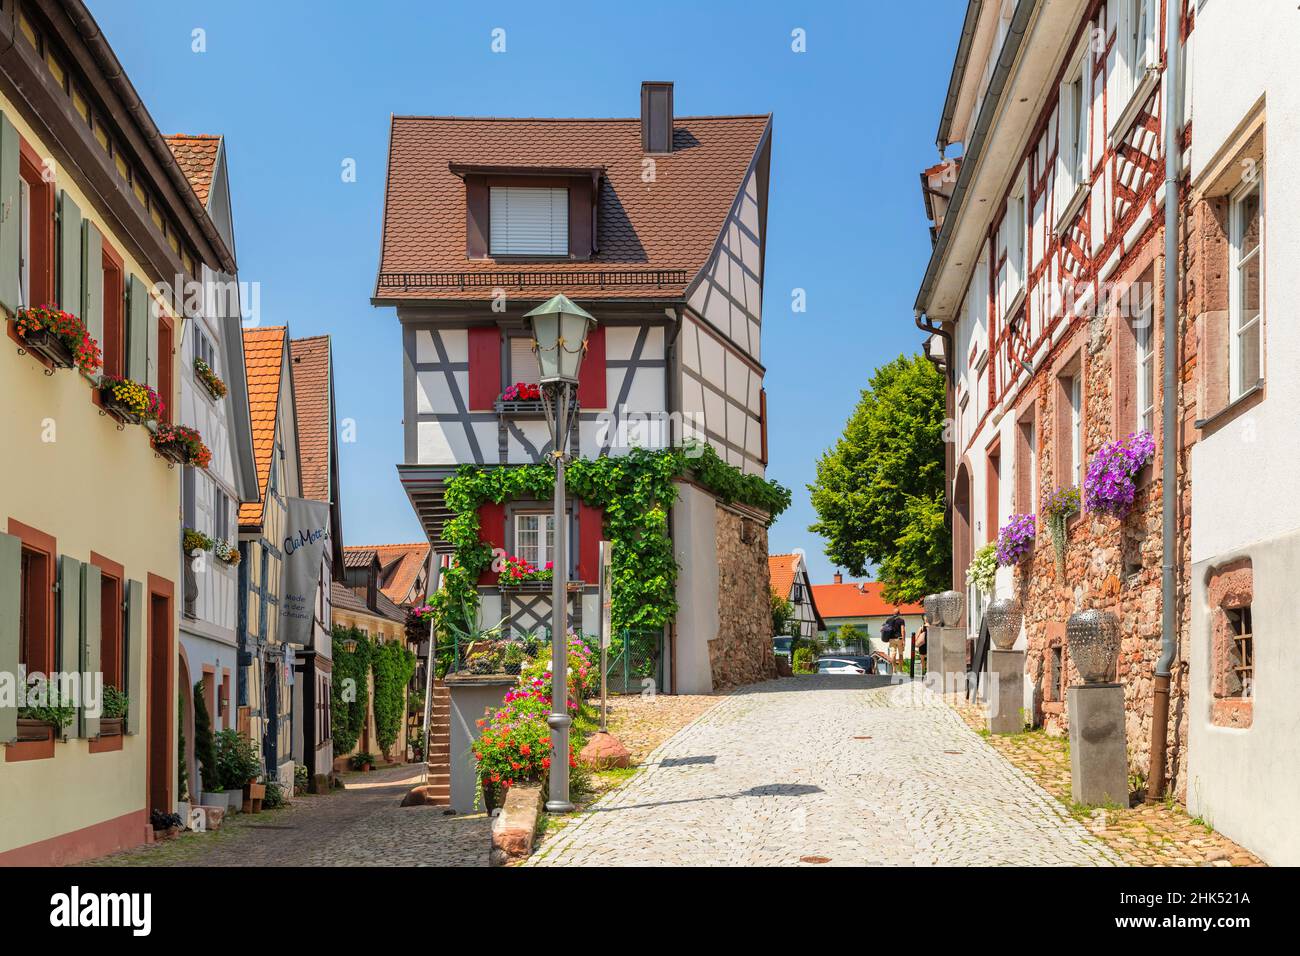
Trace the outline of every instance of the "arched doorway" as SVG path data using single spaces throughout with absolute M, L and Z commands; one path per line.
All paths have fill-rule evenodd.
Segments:
M 971 498 L 972 494 L 970 469 L 968 463 L 963 461 L 959 466 L 956 474 L 953 491 L 953 573 L 952 577 L 954 589 L 963 592 L 967 592 L 966 571 L 973 557 Z

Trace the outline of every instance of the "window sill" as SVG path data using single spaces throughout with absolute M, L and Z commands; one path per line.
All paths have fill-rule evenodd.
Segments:
M 1078 185 L 1055 224 L 1054 234 L 1058 237 L 1063 236 L 1081 211 L 1086 199 L 1090 193 L 1091 179 L 1086 179 Z
M 1147 68 L 1141 81 L 1137 84 L 1126 105 L 1114 122 L 1108 137 L 1108 145 L 1112 151 L 1125 139 L 1135 123 L 1142 108 L 1150 97 L 1160 79 L 1160 67 L 1152 66 Z
M 1249 406 L 1255 398 L 1263 392 L 1265 383 L 1263 379 L 1259 379 L 1254 385 L 1247 389 L 1217 412 L 1212 415 L 1194 422 L 1194 427 L 1199 430 L 1215 429 L 1235 417 Z

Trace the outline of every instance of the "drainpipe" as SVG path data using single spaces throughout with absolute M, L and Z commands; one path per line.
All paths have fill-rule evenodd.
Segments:
M 1167 737 L 1171 672 L 1176 652 L 1176 580 L 1177 436 L 1178 276 L 1179 184 L 1181 160 L 1179 133 L 1182 108 L 1181 17 L 1170 4 L 1166 14 L 1166 53 L 1165 180 L 1164 353 L 1162 409 L 1162 626 L 1161 651 L 1154 674 L 1147 803 L 1157 802 L 1163 796 L 1166 780 Z

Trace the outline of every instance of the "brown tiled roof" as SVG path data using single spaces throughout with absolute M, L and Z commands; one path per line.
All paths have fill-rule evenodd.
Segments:
M 376 556 L 374 550 L 369 548 L 359 548 L 344 546 L 344 564 L 346 568 L 366 568 L 372 563 Z
M 283 357 L 287 327 L 254 327 L 243 331 L 244 349 L 253 442 L 260 497 L 258 501 L 240 504 L 239 519 L 240 525 L 259 525 L 262 519 L 267 486 L 274 447 Z
M 380 591 L 377 598 L 378 611 L 370 609 L 362 596 L 342 583 L 333 580 L 331 584 L 331 606 L 348 610 L 353 613 L 385 618 L 401 623 L 406 621 L 406 613 Z
M 395 603 L 401 605 L 424 596 L 410 594 L 420 573 L 427 561 L 430 547 L 427 541 L 418 543 L 351 546 L 344 547 L 345 563 L 351 551 L 377 555 L 381 566 L 381 590 Z
M 290 340 L 291 366 L 297 425 L 300 470 L 303 497 L 319 501 L 331 501 L 329 464 L 331 428 L 330 401 L 330 339 L 328 335 Z
M 164 137 L 172 152 L 199 200 L 206 208 L 221 140 L 221 136 L 209 135 L 178 135 Z
M 673 153 L 655 156 L 655 181 L 643 182 L 640 119 L 524 119 L 393 116 L 380 273 L 543 272 L 584 273 L 612 270 L 684 269 L 686 280 L 662 285 L 551 285 L 527 288 L 528 298 L 545 298 L 560 291 L 579 299 L 681 298 L 686 285 L 707 262 L 771 118 L 767 116 L 675 117 Z M 466 258 L 466 187 L 449 165 L 542 168 L 604 168 L 598 218 L 599 252 L 589 262 L 507 263 Z M 377 289 L 377 298 L 487 299 L 493 292 L 490 287 Z

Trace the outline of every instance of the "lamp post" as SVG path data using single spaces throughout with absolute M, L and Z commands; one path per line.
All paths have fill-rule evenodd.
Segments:
M 564 813 L 575 809 L 569 799 L 569 727 L 572 721 L 567 712 L 567 600 L 568 566 L 565 477 L 564 472 L 570 433 L 576 416 L 575 397 L 579 369 L 587 347 L 588 334 L 596 320 L 561 293 L 525 315 L 531 326 L 540 373 L 539 377 L 547 423 L 552 440 L 551 458 L 555 467 L 552 612 L 552 711 L 548 719 L 552 742 L 547 812 Z

